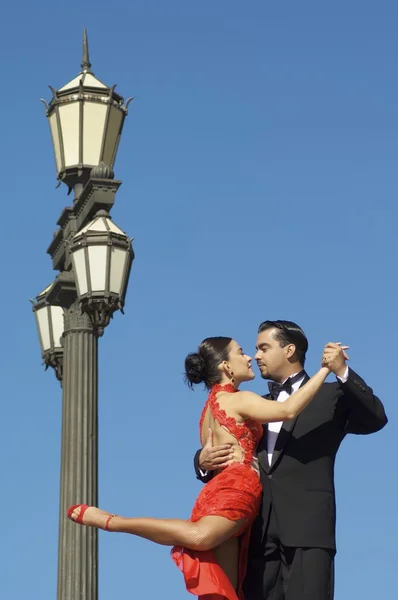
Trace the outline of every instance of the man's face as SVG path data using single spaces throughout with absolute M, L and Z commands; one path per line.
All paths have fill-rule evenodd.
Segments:
M 274 337 L 278 330 L 273 327 L 258 334 L 256 347 L 257 351 L 254 357 L 256 361 L 263 379 L 269 379 L 277 381 L 284 381 L 286 371 L 290 365 L 288 358 L 290 354 L 289 348 L 291 344 L 281 348 L 280 342 Z

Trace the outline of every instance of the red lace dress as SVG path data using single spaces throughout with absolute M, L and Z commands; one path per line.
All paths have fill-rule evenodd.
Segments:
M 172 558 L 184 575 L 187 590 L 202 600 L 244 600 L 242 592 L 242 584 L 246 571 L 248 545 L 252 523 L 258 512 L 261 499 L 262 490 L 257 470 L 253 468 L 255 449 L 263 433 L 262 425 L 251 419 L 239 423 L 220 408 L 216 398 L 219 391 L 232 392 L 236 391 L 232 384 L 222 386 L 217 384 L 211 390 L 200 419 L 200 431 L 208 407 L 213 418 L 236 438 L 242 451 L 242 461 L 233 463 L 215 476 L 203 487 L 195 502 L 190 520 L 194 522 L 205 516 L 214 515 L 225 517 L 233 521 L 245 519 L 246 523 L 237 535 L 240 539 L 238 574 L 238 592 L 236 593 L 224 572 L 218 564 L 212 551 L 194 551 L 186 548 L 174 547 L 171 552 Z

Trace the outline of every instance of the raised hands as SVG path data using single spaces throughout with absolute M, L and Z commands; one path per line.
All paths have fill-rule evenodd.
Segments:
M 335 343 L 329 342 L 324 348 L 322 359 L 322 366 L 326 367 L 338 377 L 343 377 L 346 371 L 347 367 L 346 362 L 349 358 L 346 352 L 349 348 L 349 346 L 344 346 L 340 343 Z

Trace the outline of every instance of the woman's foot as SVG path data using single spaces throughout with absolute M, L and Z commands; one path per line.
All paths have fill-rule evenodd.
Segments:
M 70 507 L 67 512 L 67 517 L 73 521 L 83 525 L 108 530 L 110 521 L 115 515 L 95 507 L 82 504 L 76 505 Z

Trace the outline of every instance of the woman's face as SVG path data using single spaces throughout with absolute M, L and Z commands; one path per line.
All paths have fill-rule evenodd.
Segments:
M 253 380 L 255 376 L 251 366 L 252 358 L 244 353 L 242 349 L 236 341 L 232 340 L 229 346 L 229 354 L 227 364 L 227 370 L 230 370 L 237 384 L 241 382 Z

